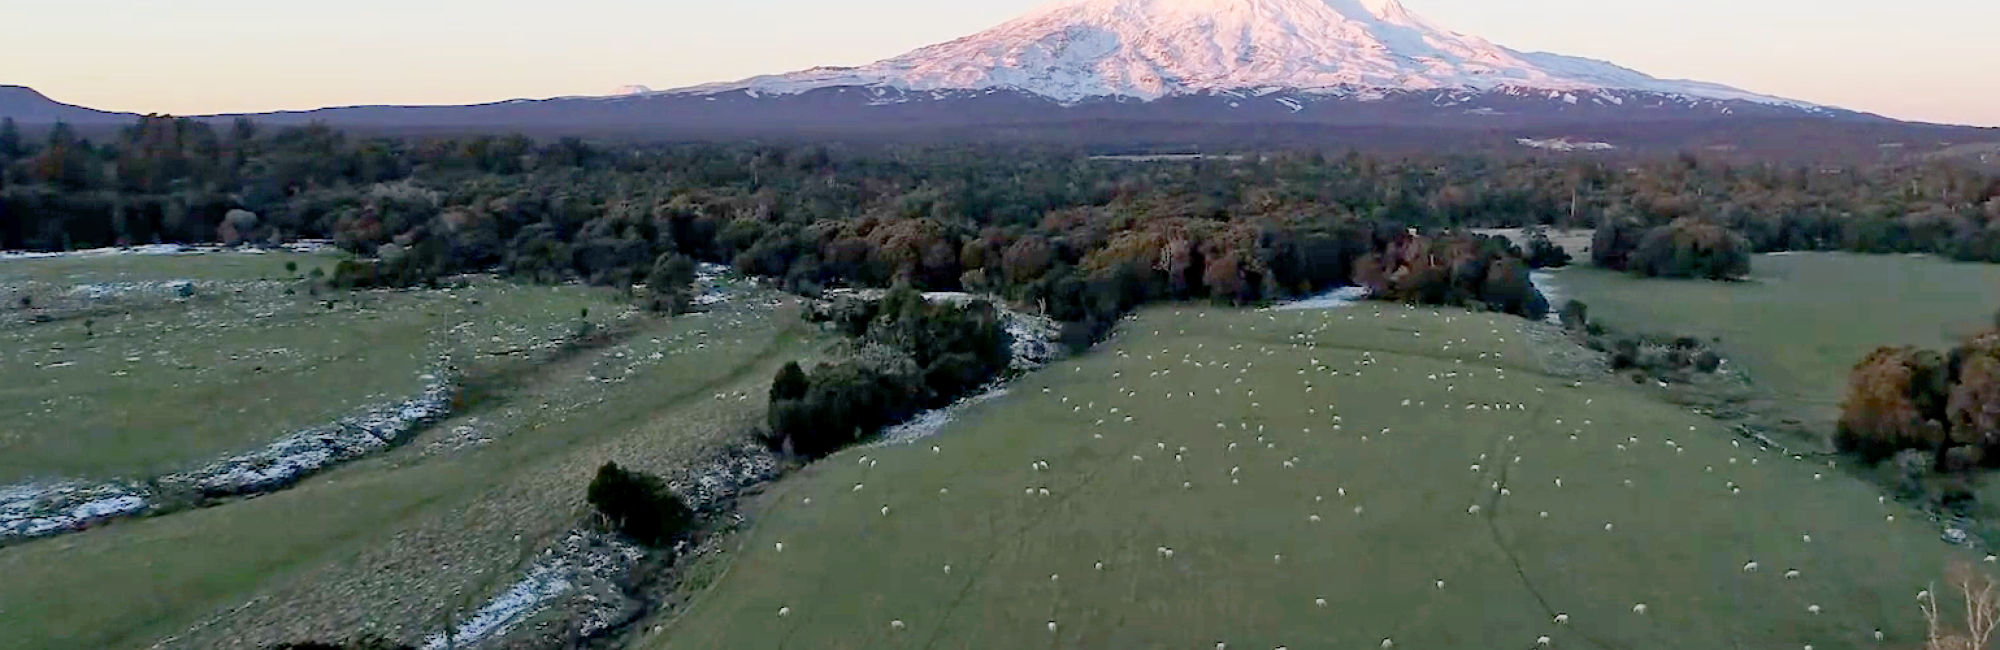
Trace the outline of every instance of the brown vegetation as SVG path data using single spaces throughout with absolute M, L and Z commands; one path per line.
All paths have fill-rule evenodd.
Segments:
M 2000 456 L 2000 331 L 1975 336 L 1945 355 L 1913 348 L 1879 348 L 1858 364 L 1850 376 L 1849 387 L 1834 440 L 1838 448 L 1872 459 L 1884 458 L 1907 448 L 1933 453 L 1935 470 L 1962 469 Z

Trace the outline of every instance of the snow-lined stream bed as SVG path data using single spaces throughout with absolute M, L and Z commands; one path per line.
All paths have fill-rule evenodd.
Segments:
M 367 407 L 331 423 L 292 432 L 262 448 L 246 453 L 219 459 L 192 470 L 140 480 L 126 480 L 95 483 L 76 481 L 33 482 L 0 487 L 0 543 L 77 531 L 112 518 L 164 512 L 178 505 L 206 499 L 260 494 L 282 489 L 317 471 L 394 447 L 428 424 L 441 420 L 450 413 L 455 386 L 451 380 L 434 373 L 424 375 L 425 388 L 411 397 Z

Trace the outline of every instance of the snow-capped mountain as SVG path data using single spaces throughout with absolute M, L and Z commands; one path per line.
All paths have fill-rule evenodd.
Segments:
M 646 85 L 622 85 L 606 95 L 610 97 L 616 97 L 642 95 L 650 94 L 656 91 Z
M 1522 52 L 1440 27 L 1408 10 L 1396 0 L 1062 0 L 980 33 L 856 68 L 822 68 L 682 89 L 677 93 L 705 95 L 736 91 L 780 96 L 828 88 L 862 87 L 895 93 L 1004 90 L 1027 93 L 1068 105 L 1099 98 L 1158 99 L 1171 96 L 1223 93 L 1286 93 L 1339 97 L 1415 91 L 1458 93 L 1552 91 L 1554 98 L 1571 103 L 1598 91 L 1626 91 L 1814 110 L 1816 106 L 1709 83 L 1659 79 L 1606 62 L 1554 54 Z M 1618 104 L 1623 94 L 1603 95 Z
M 268 124 L 325 124 L 382 131 L 521 132 L 679 140 L 793 140 L 1035 143 L 1118 151 L 1334 147 L 1393 151 L 1496 150 L 1573 155 L 1687 152 L 1804 162 L 1829 159 L 1879 161 L 2000 139 L 2000 130 L 1910 123 L 1702 82 L 1660 79 L 1603 61 L 1511 49 L 1428 22 L 1394 0 L 1062 0 L 989 30 L 860 67 L 824 68 L 658 92 L 634 85 L 606 95 L 524 99 L 460 106 L 351 106 L 247 116 Z M 0 88 L 0 115 L 28 123 L 81 119 L 25 89 Z M 205 116 L 220 123 L 237 115 Z

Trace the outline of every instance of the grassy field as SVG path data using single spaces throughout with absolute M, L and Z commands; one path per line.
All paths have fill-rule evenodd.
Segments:
M 116 522 L 98 529 L 0 548 L 0 649 L 113 648 L 260 648 L 276 642 L 343 638 L 364 631 L 416 642 L 441 628 L 449 611 L 468 611 L 517 578 L 528 557 L 581 520 L 584 488 L 597 465 L 608 460 L 654 472 L 669 472 L 742 433 L 742 426 L 761 417 L 761 395 L 771 376 L 808 339 L 794 313 L 761 294 L 714 307 L 713 313 L 673 318 L 591 316 L 616 332 L 611 344 L 537 362 L 537 355 L 468 355 L 460 363 L 483 383 L 476 402 L 396 451 L 336 468 L 279 493 L 161 517 Z M 536 340 L 545 334 L 511 319 L 548 310 L 550 327 L 573 325 L 577 304 L 603 304 L 571 289 L 530 289 L 497 284 L 467 290 L 380 295 L 369 311 L 401 328 L 366 336 L 324 319 L 295 329 L 396 349 L 398 336 L 492 351 L 517 341 L 489 330 L 506 329 Z M 322 371 L 307 377 L 310 388 L 330 392 L 350 390 Z
M 332 308 L 294 282 L 271 279 L 288 276 L 287 261 L 305 272 L 337 259 L 327 254 L 212 254 L 196 256 L 121 256 L 0 261 L 0 293 L 36 296 L 37 314 L 59 317 L 44 323 L 23 316 L 0 323 L 0 407 L 12 416 L 0 428 L 0 485 L 29 480 L 141 477 L 167 472 L 262 445 L 301 428 L 325 423 L 366 406 L 405 399 L 423 388 L 422 373 L 438 371 L 438 358 L 470 359 L 482 351 L 523 347 L 571 335 L 584 308 L 593 308 L 600 322 L 625 308 L 614 292 L 566 287 L 527 287 L 482 279 L 461 290 L 328 295 Z M 196 282 L 190 298 L 180 298 L 165 282 Z
M 1722 353 L 1750 372 L 1755 384 L 1776 399 L 1777 406 L 1814 429 L 1831 430 L 1852 366 L 1879 345 L 1913 345 L 1945 350 L 1963 336 L 1991 325 L 2000 303 L 2000 265 L 1964 264 L 1927 257 L 1808 253 L 1756 257 L 1751 282 L 1727 283 L 1651 280 L 1585 267 L 1574 267 L 1557 272 L 1556 281 L 1564 293 L 1587 302 L 1592 317 L 1619 329 L 1722 338 Z
M 930 439 L 906 446 L 848 450 L 783 481 L 755 506 L 739 553 L 693 571 L 720 577 L 670 627 L 640 644 L 655 649 L 762 648 L 1379 648 L 1533 648 L 1544 635 L 1554 648 L 1813 648 L 1914 647 L 1923 635 L 1914 597 L 1954 554 L 1930 524 L 1825 463 L 1759 450 L 1714 423 L 1625 387 L 1544 375 L 1513 318 L 1368 305 L 1333 311 L 1268 313 L 1192 308 L 1150 309 L 1097 352 L 1029 376 Z

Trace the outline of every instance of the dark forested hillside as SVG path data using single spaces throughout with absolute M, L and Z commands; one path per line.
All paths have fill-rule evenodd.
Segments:
M 1514 286 L 1519 250 L 1466 238 L 1413 240 L 1408 229 L 1549 224 L 1660 226 L 1690 217 L 1740 232 L 1754 250 L 1807 249 L 1937 253 L 1968 260 L 2000 261 L 2000 178 L 1946 165 L 1854 168 L 1727 164 L 1690 155 L 1634 162 L 1563 157 L 1407 156 L 1283 152 L 1243 159 L 1142 162 L 1102 160 L 1057 148 L 715 145 L 644 146 L 506 136 L 443 138 L 356 137 L 322 126 L 267 128 L 245 120 L 221 129 L 188 119 L 145 117 L 111 137 L 88 140 L 65 126 L 28 138 L 10 123 L 0 124 L 0 247 L 51 250 L 162 242 L 268 242 L 326 237 L 355 252 L 431 271 L 498 268 L 533 280 L 641 284 L 665 254 L 729 263 L 805 291 L 836 284 L 885 285 L 900 279 L 922 288 L 990 290 L 1045 308 L 1065 321 L 1094 322 L 1144 299 L 1204 297 L 1249 302 L 1354 282 L 1360 263 L 1394 275 L 1451 277 L 1458 290 L 1411 290 L 1414 295 L 1501 306 L 1523 304 L 1515 295 L 1485 296 L 1486 270 L 1496 268 L 1495 291 Z

